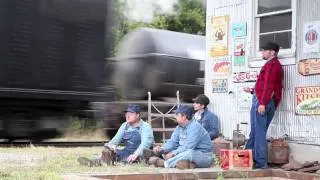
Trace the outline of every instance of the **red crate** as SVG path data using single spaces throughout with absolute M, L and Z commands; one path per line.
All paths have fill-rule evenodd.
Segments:
M 220 167 L 225 170 L 252 170 L 253 164 L 252 150 L 238 150 L 221 149 L 220 152 Z

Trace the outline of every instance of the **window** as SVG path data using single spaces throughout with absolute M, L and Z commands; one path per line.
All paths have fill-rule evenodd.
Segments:
M 296 0 L 256 0 L 255 17 L 254 19 L 255 23 L 255 31 L 254 35 L 255 41 L 255 51 L 256 61 L 261 55 L 261 47 L 265 44 L 270 41 L 275 42 L 279 44 L 281 49 L 279 53 L 280 58 L 283 57 L 293 57 L 295 53 L 295 25 L 296 27 L 295 18 L 295 4 Z

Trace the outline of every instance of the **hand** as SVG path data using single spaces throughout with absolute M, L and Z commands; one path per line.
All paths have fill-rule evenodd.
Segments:
M 156 153 L 161 153 L 159 152 L 163 151 L 163 147 L 157 146 L 153 148 L 153 151 Z
M 252 89 L 248 87 L 244 87 L 243 90 L 243 91 L 247 93 L 251 93 L 252 91 Z
M 128 163 L 133 163 L 138 157 L 138 155 L 132 154 L 127 158 Z
M 262 115 L 264 115 L 265 111 L 265 105 L 259 105 L 258 108 L 258 113 Z
M 165 158 L 166 156 L 166 160 L 171 158 L 174 157 L 174 154 L 170 152 L 171 153 L 166 154 Z

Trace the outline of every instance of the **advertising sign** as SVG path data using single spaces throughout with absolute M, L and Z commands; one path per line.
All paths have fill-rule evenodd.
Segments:
M 296 114 L 303 115 L 320 115 L 320 86 L 312 86 L 308 87 L 296 87 L 295 90 L 295 98 Z
M 212 17 L 211 20 L 211 26 L 212 30 L 211 39 L 212 45 L 210 51 L 210 56 L 213 57 L 217 57 L 224 56 L 228 55 L 228 30 L 229 20 L 229 16 L 220 16 L 216 17 Z
M 232 24 L 232 36 L 235 37 L 242 37 L 247 35 L 247 24 L 245 23 L 234 23 L 236 24 Z
M 317 59 L 315 58 L 311 59 L 304 59 L 299 62 L 298 66 L 298 70 L 300 74 L 306 76 L 311 75 L 320 74 L 320 58 Z
M 237 72 L 233 73 L 233 82 L 236 83 L 252 82 L 255 82 L 256 81 L 258 76 L 258 72 L 254 71 L 250 71 L 248 72 Z
M 224 57 L 222 58 L 215 58 L 213 61 L 213 74 L 216 75 L 226 75 L 226 76 L 230 75 L 231 71 L 231 64 L 230 57 Z
M 215 93 L 226 93 L 228 90 L 228 79 L 213 79 L 213 88 L 212 92 Z
M 309 22 L 304 25 L 303 40 L 303 53 L 310 53 L 319 52 L 319 46 L 320 42 L 319 38 L 320 26 L 320 21 L 312 21 L 314 22 Z

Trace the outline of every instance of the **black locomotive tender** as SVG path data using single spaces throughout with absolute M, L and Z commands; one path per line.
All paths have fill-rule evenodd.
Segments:
M 105 0 L 88 1 L 84 0 L 2 0 L 0 6 L 0 138 L 13 139 L 28 138 L 50 138 L 60 127 L 66 116 L 78 116 L 80 112 L 92 109 L 91 102 L 116 102 L 116 97 L 120 96 L 122 101 L 129 102 L 135 100 L 146 100 L 147 91 L 151 91 L 154 98 L 169 97 L 175 97 L 176 90 L 179 90 L 183 100 L 188 101 L 199 93 L 203 93 L 203 84 L 204 70 L 202 65 L 204 53 L 205 43 L 204 37 L 155 29 L 142 28 L 128 34 L 122 43 L 118 57 L 105 59 L 110 56 L 112 43 L 111 22 L 111 1 Z M 108 126 L 109 116 L 103 116 L 106 121 Z

